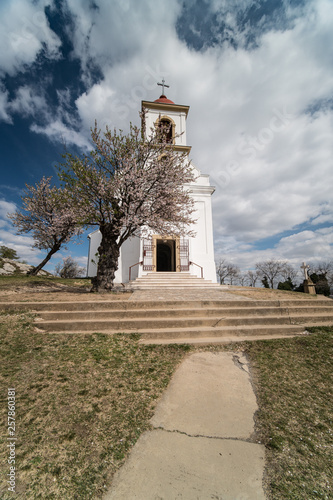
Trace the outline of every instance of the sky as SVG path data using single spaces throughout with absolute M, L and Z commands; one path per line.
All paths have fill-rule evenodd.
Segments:
M 215 260 L 223 258 L 244 270 L 254 268 L 256 262 L 273 258 L 287 260 L 297 268 L 304 262 L 333 261 L 333 167 L 333 0 L 0 0 L 0 173 L 0 244 L 14 248 L 21 259 L 37 265 L 46 253 L 33 248 L 33 240 L 29 234 L 18 235 L 6 215 L 20 209 L 25 184 L 34 185 L 44 176 L 56 176 L 56 167 L 62 160 L 64 148 L 79 155 L 90 150 L 90 130 L 96 119 L 102 130 L 106 125 L 127 131 L 131 122 L 138 125 L 141 100 L 155 101 L 162 91 L 156 84 L 164 78 L 169 87 L 166 94 L 173 102 L 190 106 L 187 124 L 187 142 L 192 146 L 191 159 L 202 172 L 209 175 L 216 190 L 213 196 L 213 212 Z M 80 245 L 71 244 L 53 257 L 45 269 L 52 271 L 59 260 L 69 255 L 86 267 L 88 242 L 85 234 Z

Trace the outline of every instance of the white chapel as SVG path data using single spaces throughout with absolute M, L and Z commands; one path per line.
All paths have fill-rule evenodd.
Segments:
M 194 237 L 177 238 L 170 236 L 151 234 L 151 238 L 143 237 L 132 237 L 125 241 L 120 250 L 120 255 L 114 283 L 125 283 L 151 273 L 162 272 L 189 273 L 216 284 L 216 271 L 214 259 L 212 213 L 211 197 L 215 189 L 210 185 L 209 176 L 201 173 L 191 161 L 191 165 L 194 170 L 196 181 L 188 187 L 195 203 L 195 212 L 192 217 L 197 221 L 190 229 L 196 233 Z M 142 110 L 146 110 L 146 131 L 149 131 L 160 123 L 169 128 L 167 141 L 173 144 L 175 151 L 190 153 L 192 147 L 187 145 L 186 132 L 186 123 L 189 110 L 189 106 L 176 104 L 165 96 L 164 92 L 155 102 L 142 101 Z M 101 239 L 101 233 L 97 230 L 88 235 L 89 245 L 87 276 L 94 277 L 97 273 L 96 255 Z

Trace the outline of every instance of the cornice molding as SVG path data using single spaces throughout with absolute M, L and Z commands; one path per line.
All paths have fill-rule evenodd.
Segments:
M 196 185 L 190 184 L 192 185 L 186 185 L 190 191 L 192 193 L 196 195 L 201 195 L 199 194 L 205 195 L 209 194 L 212 195 L 215 191 L 215 187 L 213 186 L 204 186 Z
M 171 144 L 165 144 L 164 146 L 166 150 L 167 149 L 171 148 L 172 149 L 176 152 L 180 152 L 189 154 L 191 150 L 192 147 L 190 146 L 181 145 Z M 159 147 L 161 146 L 160 144 L 156 144 L 155 147 Z
M 183 112 L 187 115 L 189 111 L 190 107 L 191 106 L 187 106 L 174 104 L 165 103 L 167 104 L 147 101 L 142 101 L 142 110 L 145 109 L 150 109 L 164 111 Z

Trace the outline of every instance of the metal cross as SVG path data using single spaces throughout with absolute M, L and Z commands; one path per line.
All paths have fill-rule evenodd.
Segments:
M 303 269 L 306 281 L 307 280 L 310 278 L 308 278 L 308 274 L 307 270 L 311 267 L 304 262 L 303 263 L 301 267 L 300 265 L 301 269 Z
M 157 83 L 157 85 L 162 86 L 162 95 L 164 95 L 164 87 L 170 88 L 169 87 L 169 85 L 166 85 L 165 82 L 164 77 L 162 80 L 162 83 Z

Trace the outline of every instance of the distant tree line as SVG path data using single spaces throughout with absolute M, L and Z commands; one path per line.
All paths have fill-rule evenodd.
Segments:
M 304 292 L 303 285 L 304 278 L 300 269 L 294 267 L 287 261 L 270 259 L 272 260 L 261 261 L 256 263 L 253 270 L 242 271 L 237 265 L 229 262 L 225 259 L 220 259 L 217 265 L 217 274 L 221 284 L 226 284 L 256 287 L 257 286 L 262 286 L 266 288 Z M 330 295 L 330 288 L 333 287 L 333 261 L 321 262 L 309 265 L 309 276 L 315 285 L 317 293 L 326 295 Z

